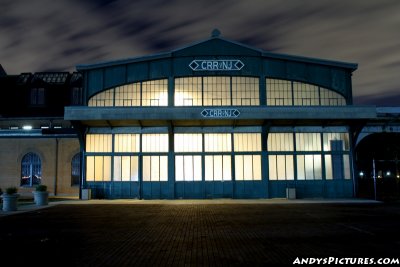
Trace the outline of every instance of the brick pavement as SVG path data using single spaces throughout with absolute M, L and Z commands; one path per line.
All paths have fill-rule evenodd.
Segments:
M 43 259 L 44 266 L 183 266 L 260 266 L 273 263 L 292 263 L 296 257 L 400 257 L 400 243 L 400 205 L 396 204 L 298 204 L 203 204 L 199 203 L 192 204 L 173 205 L 167 204 L 89 204 L 66 204 L 0 218 L 0 249 L 2 261 L 6 255 L 13 256 L 17 265 L 33 264 L 39 259 Z

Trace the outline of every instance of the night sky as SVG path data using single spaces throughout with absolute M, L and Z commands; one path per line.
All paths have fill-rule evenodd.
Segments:
M 400 106 L 400 1 L 396 0 L 249 0 L 145 0 L 141 1 L 125 0 L 116 1 L 42 0 L 27 1 L 17 0 L 0 0 L 0 63 L 9 75 L 24 72 L 51 71 L 74 71 L 76 65 L 146 55 L 175 49 L 210 37 L 211 30 L 218 28 L 222 33 L 222 37 L 271 52 L 335 60 L 359 64 L 359 68 L 353 73 L 353 92 L 355 104 L 363 104 L 383 106 Z

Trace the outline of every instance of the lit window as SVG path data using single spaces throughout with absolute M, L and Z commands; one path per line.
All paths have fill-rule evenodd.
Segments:
M 297 133 L 295 134 L 296 140 L 296 151 L 321 151 L 321 138 L 320 133 Z
M 138 134 L 115 134 L 114 139 L 114 152 L 139 152 L 140 150 L 140 135 Z
M 202 106 L 202 77 L 188 77 L 186 78 L 175 78 L 175 106 Z
M 87 134 L 86 137 L 86 152 L 112 152 L 112 135 L 110 134 Z
M 267 101 L 267 105 L 270 106 L 286 106 L 291 105 L 293 104 L 292 97 L 292 86 L 290 81 L 274 79 L 266 79 Z
M 32 186 L 41 184 L 42 173 L 41 166 L 41 161 L 38 155 L 34 153 L 28 153 L 22 158 L 21 165 L 21 181 L 20 185 L 23 186 Z
M 252 77 L 232 77 L 232 101 L 233 101 L 232 105 L 245 106 L 255 105 L 259 105 L 259 79 Z
M 323 136 L 323 147 L 324 151 L 334 151 L 332 150 L 339 151 L 348 151 L 349 149 L 349 137 L 348 133 L 324 133 Z M 335 144 L 339 144 L 340 147 L 336 147 L 338 146 Z
M 236 155 L 235 158 L 235 180 L 239 181 L 244 180 L 261 180 L 261 155 Z
M 167 106 L 168 104 L 168 82 L 165 78 L 164 80 L 155 80 L 144 82 L 142 84 L 142 106 Z
M 234 151 L 238 152 L 247 151 L 261 151 L 261 134 L 257 133 L 235 133 L 234 136 Z
M 269 180 L 293 180 L 294 178 L 294 172 L 293 155 L 270 155 L 268 156 L 269 166 Z
M 178 181 L 201 181 L 202 179 L 201 155 L 178 155 L 176 156 L 175 157 L 175 180 Z
M 204 134 L 205 142 L 205 152 L 231 152 L 232 150 L 231 134 Z
M 134 84 L 129 84 L 121 86 L 115 88 L 115 106 L 140 106 L 140 83 L 132 83 Z
M 153 182 L 168 181 L 168 157 L 166 156 L 143 156 L 143 181 L 146 182 Z
M 293 82 L 293 93 L 294 103 L 292 104 L 299 106 L 314 106 L 319 105 L 319 92 L 318 87 L 310 84 L 295 82 Z
M 142 134 L 142 152 L 168 152 L 168 134 Z
M 116 181 L 132 181 L 137 182 L 139 177 L 138 156 L 114 156 L 114 171 L 113 180 Z
M 268 150 L 271 151 L 294 151 L 293 133 L 270 133 L 268 136 Z
M 205 156 L 205 181 L 228 181 L 232 180 L 231 167 L 231 156 L 227 155 L 209 155 Z
M 175 141 L 174 147 L 174 151 L 177 152 L 202 152 L 202 134 L 174 134 L 174 143 Z
M 113 106 L 114 104 L 114 89 L 110 89 L 105 91 L 104 91 L 95 95 L 89 99 L 88 106 L 99 107 Z
M 322 179 L 322 178 L 321 155 L 298 155 L 297 158 L 297 179 L 300 180 L 318 180 Z
M 111 157 L 109 156 L 87 156 L 86 161 L 86 180 L 89 181 L 100 182 L 107 181 L 111 181 Z
M 231 105 L 231 94 L 230 81 L 230 77 L 216 76 L 212 76 L 208 77 L 203 77 L 203 92 L 204 98 L 203 100 L 204 106 L 224 106 Z

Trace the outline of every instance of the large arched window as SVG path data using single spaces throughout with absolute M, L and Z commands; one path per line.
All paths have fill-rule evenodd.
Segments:
M 78 153 L 74 155 L 71 162 L 71 184 L 72 186 L 76 186 L 80 184 L 80 180 L 81 164 L 81 160 L 80 153 Z
M 42 171 L 41 168 L 41 162 L 40 158 L 37 154 L 33 153 L 28 153 L 22 158 L 21 167 L 21 186 L 32 186 L 41 184 Z

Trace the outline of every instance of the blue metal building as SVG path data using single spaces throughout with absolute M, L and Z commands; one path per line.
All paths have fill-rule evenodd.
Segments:
M 270 53 L 222 38 L 215 30 L 211 38 L 170 52 L 135 58 L 88 65 L 80 65 L 76 68 L 83 74 L 83 106 L 70 106 L 65 108 L 65 120 L 71 121 L 79 133 L 82 153 L 82 188 L 91 188 L 94 197 L 159 199 L 192 198 L 264 198 L 287 197 L 287 192 L 295 190 L 297 198 L 328 198 L 353 197 L 355 193 L 353 150 L 356 138 L 363 121 L 376 117 L 376 107 L 352 106 L 352 72 L 358 68 L 356 64 Z

